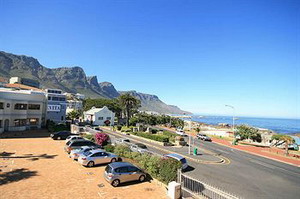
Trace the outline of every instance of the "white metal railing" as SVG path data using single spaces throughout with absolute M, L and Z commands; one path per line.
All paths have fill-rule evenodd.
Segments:
M 236 199 L 241 198 L 215 187 L 201 181 L 193 178 L 184 174 L 179 170 L 178 169 L 178 173 L 177 180 L 181 185 L 182 190 L 187 192 L 195 197 L 214 199 Z

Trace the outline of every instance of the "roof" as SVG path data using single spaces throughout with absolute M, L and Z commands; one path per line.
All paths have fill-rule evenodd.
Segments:
M 100 108 L 96 108 L 94 107 L 91 109 L 85 112 L 85 114 L 93 115 L 94 114 L 97 112 L 98 112 L 104 109 L 108 109 L 110 111 L 105 105 L 104 107 Z
M 117 168 L 125 166 L 134 166 L 134 165 L 128 162 L 116 162 L 108 164 L 113 168 Z
M 180 156 L 182 155 L 177 154 L 173 153 L 175 154 L 169 154 L 165 155 L 165 156 L 174 158 L 180 160 L 184 158 L 185 157 Z
M 17 83 L 13 83 L 15 84 L 5 84 L 5 87 L 12 88 L 16 88 L 28 90 L 43 91 L 43 90 L 33 87 Z

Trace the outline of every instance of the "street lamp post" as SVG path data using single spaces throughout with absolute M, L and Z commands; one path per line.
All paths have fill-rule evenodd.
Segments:
M 233 112 L 232 123 L 232 128 L 233 134 L 235 131 L 235 127 L 234 129 L 235 125 L 234 127 L 235 123 L 234 121 L 235 119 L 235 110 L 234 106 L 228 105 L 224 105 L 227 107 L 228 107 L 232 108 Z

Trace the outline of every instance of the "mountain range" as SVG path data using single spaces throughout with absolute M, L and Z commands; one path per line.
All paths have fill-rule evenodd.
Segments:
M 0 76 L 8 78 L 15 76 L 33 79 L 39 81 L 42 88 L 56 88 L 71 93 L 79 93 L 83 94 L 87 97 L 94 98 L 116 98 L 121 94 L 127 92 L 139 99 L 141 102 L 142 107 L 140 109 L 144 111 L 149 111 L 167 114 L 191 114 L 190 112 L 182 110 L 176 106 L 168 105 L 160 100 L 156 95 L 146 94 L 134 91 L 117 91 L 112 83 L 108 82 L 99 82 L 96 76 L 87 76 L 82 68 L 78 66 L 72 67 L 48 68 L 41 65 L 37 59 L 23 55 L 17 55 L 0 51 Z

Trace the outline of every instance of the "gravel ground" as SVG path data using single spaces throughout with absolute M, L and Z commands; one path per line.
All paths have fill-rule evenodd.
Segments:
M 90 199 L 97 198 L 113 198 L 111 199 L 136 198 L 138 199 L 145 198 L 149 199 L 154 198 L 167 198 L 165 188 L 160 186 L 153 182 L 136 183 L 131 183 L 115 188 L 106 182 L 103 176 L 105 165 L 92 168 L 86 168 L 71 160 L 63 149 L 65 141 L 55 141 L 48 137 L 44 138 L 26 138 L 4 139 L 0 139 L 0 191 L 2 199 L 11 198 L 28 198 L 32 199 L 39 198 L 86 198 Z

